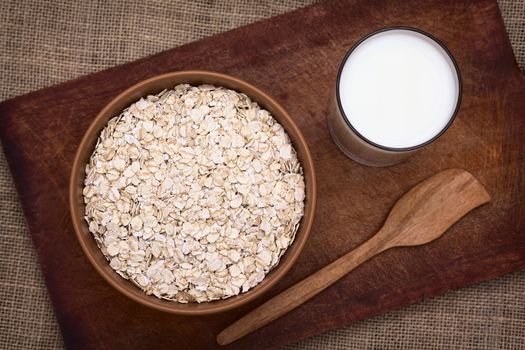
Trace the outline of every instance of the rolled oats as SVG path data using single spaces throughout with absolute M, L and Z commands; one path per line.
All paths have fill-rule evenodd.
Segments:
M 204 302 L 229 297 L 246 291 L 260 283 L 268 272 L 278 264 L 280 258 L 293 241 L 304 211 L 305 186 L 301 166 L 289 138 L 281 125 L 247 96 L 224 88 L 207 85 L 196 86 L 178 85 L 172 90 L 166 90 L 157 95 L 140 99 L 111 120 L 102 131 L 86 169 L 84 193 L 85 218 L 98 245 L 114 270 L 147 293 L 164 299 L 182 302 Z

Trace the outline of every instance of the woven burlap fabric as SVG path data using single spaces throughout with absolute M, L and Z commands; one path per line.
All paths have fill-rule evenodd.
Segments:
M 233 1 L 118 1 L 98 2 L 57 0 L 52 2 L 3 0 L 0 13 L 0 99 L 5 99 L 82 75 L 122 63 L 264 18 L 282 13 L 313 2 L 296 0 L 272 1 L 241 0 Z M 292 349 L 426 349 L 449 348 L 474 349 L 525 349 L 525 272 L 519 272 L 455 292 L 355 324 L 340 330 L 332 331 L 291 346 Z M 0 153 L 0 349 L 54 349 L 64 347 L 42 278 L 3 152 Z M 499 1 L 517 59 L 521 67 L 525 68 L 525 0 Z

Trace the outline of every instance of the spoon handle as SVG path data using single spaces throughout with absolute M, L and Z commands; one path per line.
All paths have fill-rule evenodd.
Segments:
M 217 337 L 217 342 L 221 345 L 226 345 L 262 327 L 289 312 L 313 297 L 325 289 L 361 264 L 384 250 L 384 246 L 378 236 L 380 235 L 374 235 L 373 237 L 355 249 L 343 256 L 264 303 L 235 322 L 221 332 Z

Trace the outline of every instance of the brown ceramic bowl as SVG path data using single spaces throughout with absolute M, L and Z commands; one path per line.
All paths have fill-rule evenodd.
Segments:
M 295 262 L 306 242 L 312 225 L 316 199 L 316 183 L 312 158 L 304 138 L 296 124 L 290 116 L 274 99 L 250 84 L 236 78 L 224 74 L 204 71 L 181 71 L 160 75 L 143 81 L 131 87 L 112 100 L 96 117 L 85 134 L 77 150 L 70 179 L 69 196 L 71 216 L 77 237 L 88 259 L 102 277 L 114 287 L 128 297 L 144 305 L 158 310 L 176 314 L 201 315 L 226 311 L 247 303 L 265 293 L 282 278 Z M 205 83 L 225 87 L 244 93 L 270 112 L 287 132 L 296 150 L 304 171 L 306 186 L 305 212 L 294 241 L 282 257 L 280 262 L 266 277 L 261 283 L 249 291 L 230 298 L 211 302 L 182 304 L 174 301 L 166 301 L 145 293 L 130 282 L 119 276 L 110 266 L 95 242 L 84 219 L 84 205 L 82 191 L 86 165 L 93 151 L 97 138 L 109 119 L 119 114 L 127 107 L 142 97 L 160 92 L 165 89 L 170 89 L 180 83 L 199 84 Z

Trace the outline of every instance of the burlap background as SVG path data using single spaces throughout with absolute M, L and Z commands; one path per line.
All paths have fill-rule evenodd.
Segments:
M 31 1 L 3 0 L 0 12 L 0 100 L 15 96 L 85 74 L 96 71 L 258 20 L 285 12 L 315 2 L 310 0 L 259 1 L 255 0 L 220 1 L 97 1 Z M 326 333 L 295 345 L 290 349 L 424 349 L 447 348 L 476 349 L 525 349 L 525 272 L 519 272 L 430 300 L 338 330 Z M 64 347 L 42 278 L 3 152 L 0 151 L 0 317 L 0 349 L 54 349 Z M 520 66 L 525 68 L 525 0 L 500 0 L 499 4 Z

